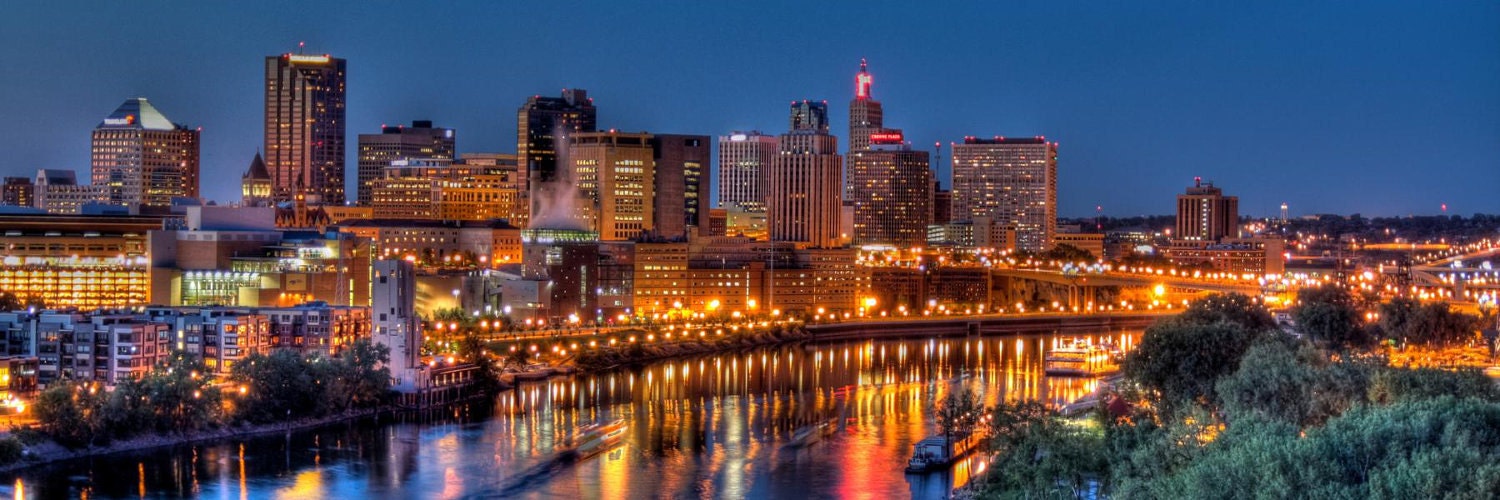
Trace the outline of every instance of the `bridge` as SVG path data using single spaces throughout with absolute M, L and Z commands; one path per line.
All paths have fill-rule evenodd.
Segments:
M 1038 334 L 1078 332 L 1095 332 L 1103 330 L 1142 329 L 1159 319 L 1176 313 L 1176 311 L 1139 311 L 1124 313 L 1102 313 L 1082 314 L 1060 313 L 998 314 L 889 319 L 876 319 L 820 324 L 808 324 L 806 328 L 814 340 L 858 340 L 874 338 L 942 337 L 947 336 Z

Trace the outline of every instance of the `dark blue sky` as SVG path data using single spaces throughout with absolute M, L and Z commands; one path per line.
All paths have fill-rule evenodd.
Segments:
M 173 121 L 203 127 L 203 192 L 212 199 L 238 199 L 238 177 L 262 141 L 262 58 L 307 43 L 308 50 L 349 59 L 348 110 L 352 176 L 354 135 L 421 118 L 457 129 L 460 151 L 515 151 L 515 110 L 527 96 L 578 86 L 591 92 L 603 128 L 717 135 L 739 128 L 783 133 L 791 99 L 827 99 L 831 104 L 836 134 L 843 138 L 858 59 L 868 57 L 887 122 L 922 147 L 971 135 L 1044 135 L 1061 143 L 1059 200 L 1065 216 L 1091 215 L 1098 204 L 1108 216 L 1172 213 L 1174 195 L 1200 175 L 1240 197 L 1242 213 L 1267 216 L 1287 201 L 1293 214 L 1358 212 L 1370 215 L 1433 214 L 1446 202 L 1452 214 L 1500 213 L 1500 3 L 1490 1 L 1421 2 L 1080 2 L 910 4 L 894 2 L 655 2 L 645 6 L 611 2 L 101 2 L 17 2 L 6 7 L 0 26 L 0 175 L 30 175 L 38 168 L 88 169 L 90 130 L 127 97 L 146 96 Z M 946 158 L 938 173 L 948 185 Z

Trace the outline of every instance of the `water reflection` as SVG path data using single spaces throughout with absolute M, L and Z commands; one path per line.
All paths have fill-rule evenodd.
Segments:
M 855 342 L 782 347 L 656 363 L 642 368 L 532 383 L 500 396 L 493 408 L 459 407 L 404 421 L 348 424 L 314 431 L 71 462 L 20 472 L 14 488 L 17 497 L 201 496 L 218 498 L 525 497 L 639 498 L 660 495 L 711 497 L 782 497 L 833 496 L 858 498 L 941 497 L 983 469 L 982 461 L 964 461 L 945 474 L 909 475 L 902 473 L 913 444 L 933 432 L 932 407 L 951 391 L 970 387 L 987 405 L 1016 400 L 1038 400 L 1061 406 L 1093 392 L 1099 383 L 1095 379 L 1046 377 L 1042 371 L 1044 354 L 1067 336 L 1035 336 Z M 583 425 L 622 418 L 629 424 L 621 444 L 589 458 L 569 453 Z M 1089 339 L 1130 348 L 1138 335 L 1133 331 L 1090 334 Z M 798 430 L 828 422 L 831 432 L 804 445 L 793 442 Z

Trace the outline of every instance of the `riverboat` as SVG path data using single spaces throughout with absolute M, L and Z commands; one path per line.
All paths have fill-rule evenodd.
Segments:
M 1044 359 L 1044 374 L 1051 376 L 1078 377 L 1087 377 L 1105 375 L 1118 371 L 1118 361 L 1120 357 L 1118 350 L 1107 346 L 1094 345 L 1085 339 L 1073 339 L 1072 341 L 1051 350 Z
M 833 433 L 836 429 L 833 419 L 803 427 L 794 432 L 790 440 L 786 446 L 791 447 L 804 447 L 815 443 L 824 437 Z
M 622 419 L 606 423 L 589 425 L 581 429 L 579 436 L 575 439 L 576 449 L 580 459 L 589 457 L 612 448 L 621 442 L 627 429 L 627 423 Z
M 909 461 L 906 469 L 906 473 L 924 473 L 944 468 L 949 466 L 962 457 L 983 445 L 987 440 L 979 432 L 973 432 L 963 436 L 955 437 L 950 440 L 949 436 L 940 435 L 928 437 L 920 441 L 914 446 L 913 455 Z

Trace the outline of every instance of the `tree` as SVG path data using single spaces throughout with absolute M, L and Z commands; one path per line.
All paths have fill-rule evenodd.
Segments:
M 966 388 L 961 391 L 950 392 L 939 405 L 936 414 L 937 424 L 941 433 L 951 441 L 954 436 L 965 436 L 972 432 L 979 421 L 982 412 L 982 408 L 971 390 Z
M 1309 420 L 1317 369 L 1317 354 L 1291 342 L 1259 342 L 1247 351 L 1236 371 L 1218 382 L 1216 390 L 1223 402 L 1224 409 L 1232 421 L 1254 417 L 1301 427 Z
M 42 431 L 59 444 L 71 448 L 94 445 L 107 440 L 103 415 L 105 407 L 105 395 L 96 385 L 75 382 L 64 379 L 52 384 L 37 397 L 32 406 Z
M 1237 323 L 1221 322 L 1205 325 L 1168 321 L 1155 324 L 1146 330 L 1137 349 L 1126 358 L 1123 368 L 1127 377 L 1159 395 L 1159 404 L 1165 414 L 1170 415 L 1187 405 L 1198 404 L 1217 407 L 1218 398 L 1214 388 L 1219 378 L 1234 372 L 1239 367 L 1241 358 L 1261 333 L 1249 330 Z
M 332 360 L 330 369 L 333 375 L 330 391 L 342 399 L 335 404 L 334 410 L 343 410 L 373 406 L 389 401 L 391 390 L 391 376 L 389 368 L 385 366 L 389 361 L 389 348 L 383 344 L 374 343 L 367 339 L 361 339 L 349 345 Z
M 1272 329 L 1276 327 L 1274 319 L 1265 307 L 1247 295 L 1236 293 L 1221 293 L 1207 296 L 1193 300 L 1187 309 L 1180 314 L 1166 321 L 1186 325 L 1209 325 L 1222 322 L 1226 322 L 1238 325 L 1249 331 L 1256 332 Z
M 1493 402 L 1500 402 L 1500 391 L 1492 380 L 1476 369 L 1465 369 L 1452 371 L 1427 368 L 1410 369 L 1386 368 L 1375 373 L 1370 382 L 1368 399 L 1373 403 L 1388 404 L 1404 401 L 1430 399 L 1443 396 L 1470 397 Z
M 109 398 L 109 419 L 111 434 L 118 437 L 126 437 L 142 430 L 153 429 L 158 432 L 188 432 L 198 430 L 217 423 L 222 406 L 220 392 L 205 373 L 203 363 L 178 353 L 140 377 L 120 382 Z
M 323 415 L 330 407 L 328 387 L 322 382 L 327 374 L 325 370 L 319 370 L 316 364 L 322 362 L 324 367 L 328 366 L 327 360 L 312 360 L 290 350 L 277 350 L 268 355 L 257 353 L 249 356 L 234 365 L 230 378 L 232 383 L 243 388 L 244 392 L 240 399 L 237 417 L 260 423 L 278 421 L 294 416 L 301 417 Z
M 1320 287 L 1303 289 L 1298 294 L 1299 305 L 1293 309 L 1293 316 L 1300 330 L 1314 339 L 1327 345 L 1343 350 L 1369 345 L 1373 339 L 1360 323 L 1360 312 L 1357 308 L 1354 297 L 1345 289 L 1332 283 Z

